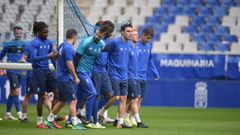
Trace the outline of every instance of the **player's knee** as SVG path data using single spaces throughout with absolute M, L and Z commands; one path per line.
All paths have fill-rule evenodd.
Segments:
M 131 100 L 131 104 L 137 104 L 138 102 L 138 98 L 133 99 Z
M 125 96 L 120 96 L 119 100 L 121 101 L 119 102 L 126 102 L 127 101 L 127 97 Z
M 120 100 L 120 96 L 114 96 L 115 101 L 116 100 Z
M 76 106 L 77 102 L 77 100 L 71 100 L 70 103 L 70 105 Z

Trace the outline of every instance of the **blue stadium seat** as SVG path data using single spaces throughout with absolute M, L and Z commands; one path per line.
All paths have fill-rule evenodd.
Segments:
M 230 43 L 234 42 L 238 42 L 237 37 L 233 35 L 223 35 L 222 41 L 223 39 L 223 41 L 232 42 Z
M 154 30 L 154 33 L 160 33 L 167 32 L 168 24 L 162 23 L 164 24 L 156 24 L 152 26 Z
M 161 24 L 162 23 L 173 24 L 175 21 L 175 16 L 171 16 L 165 15 L 166 16 L 161 16 L 160 19 Z
M 159 22 L 159 17 L 155 16 L 150 16 L 146 18 L 146 22 L 149 23 L 154 23 L 158 24 Z
M 207 6 L 219 6 L 220 4 L 219 0 L 207 0 L 206 3 Z
M 213 15 L 216 16 L 221 17 L 227 15 L 227 13 L 228 7 L 214 7 L 213 10 Z
M 190 33 L 190 34 L 197 33 L 197 26 L 195 25 L 188 25 L 190 26 L 186 26 L 183 28 L 183 32 Z
M 204 34 L 195 34 L 197 33 L 191 35 L 193 36 L 191 37 L 192 41 L 195 41 L 199 43 L 206 42 L 206 39 Z
M 168 14 L 168 8 L 167 7 L 163 7 L 163 6 L 159 8 L 156 8 L 154 12 L 156 16 L 164 15 Z
M 210 43 L 217 43 L 221 42 L 221 36 L 220 35 L 210 34 L 207 36 L 207 42 Z
M 191 0 L 191 5 L 194 6 L 200 6 L 204 5 L 204 0 Z
M 196 16 L 192 18 L 191 23 L 191 24 L 196 25 L 201 25 L 205 24 L 205 17 L 203 16 Z
M 154 32 L 154 34 L 152 38 L 153 41 L 157 41 L 160 40 L 160 33 Z
M 208 25 L 220 25 L 221 22 L 220 17 L 214 16 L 210 16 L 212 17 L 208 17 L 206 20 L 208 21 L 206 21 Z
M 226 6 L 232 6 L 236 5 L 235 0 L 221 0 L 221 5 Z
M 189 16 L 195 16 L 196 14 L 196 8 L 194 7 L 186 7 L 183 9 L 183 13 Z
M 182 6 L 189 6 L 191 2 L 190 0 L 177 0 L 177 5 Z
M 213 33 L 214 32 L 212 26 L 210 25 L 202 25 L 204 26 L 200 26 L 200 31 L 199 32 L 204 34 L 207 33 Z
M 184 8 L 182 7 L 171 7 L 169 10 L 169 14 L 173 16 L 179 15 L 183 15 L 183 12 Z
M 230 50 L 229 46 L 231 45 L 228 44 L 216 43 L 215 46 L 214 46 L 216 51 L 218 51 L 225 52 Z
M 212 8 L 210 7 L 201 7 L 203 8 L 199 8 L 198 13 L 199 16 L 212 16 Z
M 213 48 L 214 45 L 210 43 L 206 43 L 202 42 L 203 43 L 199 43 L 199 50 L 206 51 L 210 51 L 214 50 L 214 46 Z
M 169 6 L 177 4 L 176 3 L 176 1 L 174 0 L 162 0 L 162 5 L 165 6 Z
M 220 26 L 222 25 L 218 25 L 216 26 L 215 27 L 215 34 L 228 34 L 229 32 L 229 28 L 228 27 Z

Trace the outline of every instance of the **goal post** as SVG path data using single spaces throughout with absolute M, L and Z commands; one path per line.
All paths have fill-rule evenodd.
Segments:
M 64 41 L 64 0 L 57 0 L 57 28 L 58 26 L 57 31 L 57 43 L 58 45 Z

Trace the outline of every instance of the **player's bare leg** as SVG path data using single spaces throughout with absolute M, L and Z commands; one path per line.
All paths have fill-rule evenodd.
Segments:
M 105 113 L 103 115 L 104 118 L 106 123 L 113 123 L 114 121 L 114 119 L 112 119 L 109 117 L 108 116 L 108 111 L 105 111 Z M 107 102 L 110 98 L 111 100 L 111 98 L 113 95 L 113 93 L 108 93 L 103 95 L 108 99 Z
M 45 93 L 44 102 L 45 105 L 48 111 L 51 112 L 52 110 L 52 103 L 50 98 L 47 93 Z
M 42 115 L 43 111 L 43 106 L 45 94 L 38 94 L 37 109 L 37 126 L 35 127 L 40 128 L 46 128 L 43 124 L 43 119 Z
M 107 102 L 98 112 L 99 119 L 100 123 L 105 123 L 105 120 L 103 116 L 106 111 L 118 100 L 120 99 L 120 96 L 114 96 L 107 101 Z
M 22 118 L 21 122 L 24 123 L 29 123 L 30 122 L 27 118 L 27 111 L 31 97 L 32 97 L 32 94 L 28 93 L 27 92 L 22 103 Z

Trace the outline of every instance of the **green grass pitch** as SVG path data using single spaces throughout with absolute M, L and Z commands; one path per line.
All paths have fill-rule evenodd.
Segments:
M 29 109 L 28 116 L 32 122 L 28 124 L 23 124 L 18 121 L 5 121 L 7 120 L 0 121 L 0 135 L 48 135 L 52 134 L 61 135 L 240 135 L 240 109 L 204 109 L 206 110 L 187 108 L 171 108 L 149 107 L 141 107 L 141 117 L 144 122 L 151 127 L 148 129 L 140 129 L 136 128 L 130 129 L 116 129 L 111 125 L 107 125 L 107 129 L 91 129 L 84 131 L 79 130 L 63 129 L 35 129 L 36 117 L 36 110 L 34 105 L 31 105 Z M 0 105 L 0 115 L 3 119 L 5 112 L 5 105 Z M 109 115 L 114 119 L 116 112 L 116 107 L 114 107 L 109 111 Z M 61 112 L 61 114 L 67 114 L 67 110 L 65 107 Z M 48 113 L 45 108 L 44 113 L 44 117 L 45 119 Z M 64 125 L 64 122 L 60 122 L 61 125 Z M 13 114 L 17 114 L 14 111 Z M 14 108 L 11 109 L 15 110 Z

